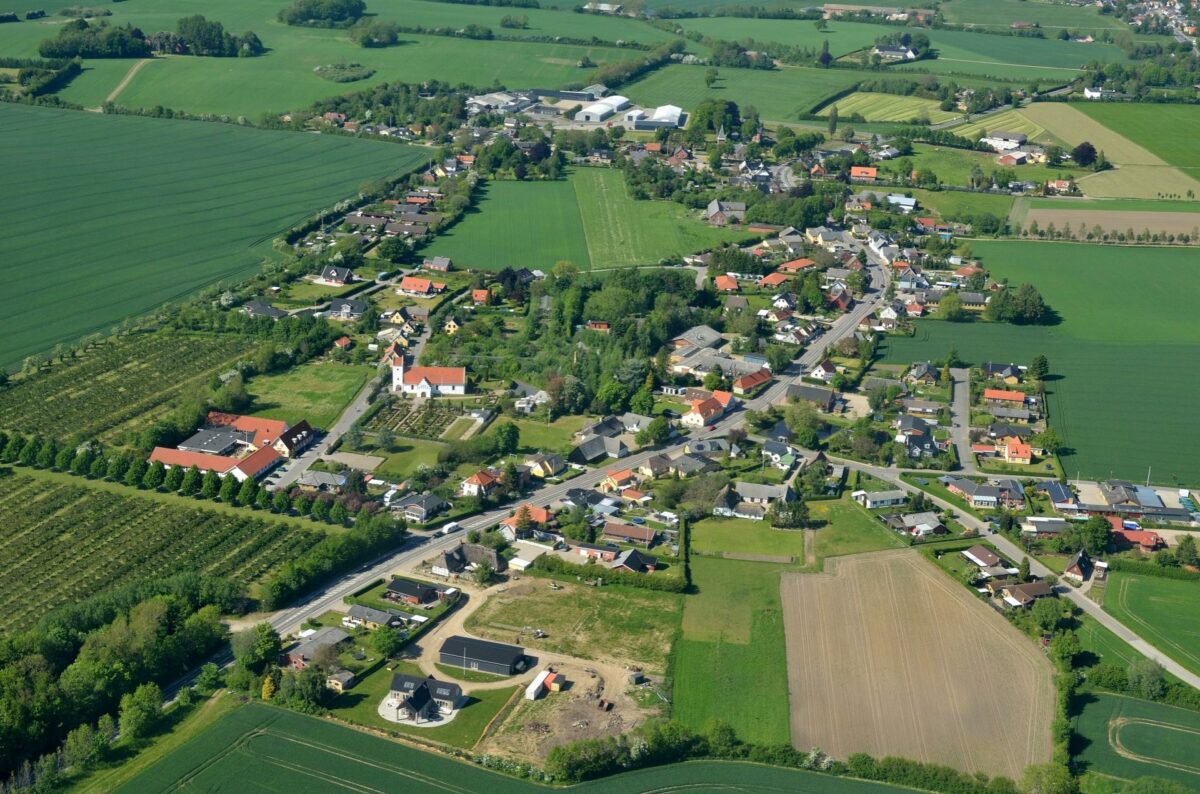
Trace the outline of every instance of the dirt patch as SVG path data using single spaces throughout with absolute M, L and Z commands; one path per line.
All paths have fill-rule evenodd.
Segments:
M 639 699 L 651 690 L 632 689 L 625 681 L 611 681 L 582 664 L 557 664 L 555 670 L 565 675 L 570 684 L 564 691 L 547 693 L 534 702 L 523 698 L 500 725 L 475 749 L 479 752 L 502 755 L 540 764 L 555 745 L 580 739 L 616 736 L 629 730 L 657 712 L 656 708 L 642 709 L 632 695 L 639 692 Z M 610 708 L 600 709 L 600 700 L 613 704 Z
M 725 552 L 721 555 L 725 559 L 737 560 L 755 562 L 761 562 L 785 564 L 790 564 L 794 561 L 794 557 L 790 556 L 782 556 L 772 555 Z
M 787 645 L 793 746 L 806 750 L 816 745 L 840 759 L 860 750 L 881 757 L 889 754 L 1017 779 L 1028 765 L 1048 761 L 1051 756 L 1050 724 L 1054 715 L 1053 668 L 1036 647 L 989 607 L 912 550 L 897 550 L 828 559 L 825 574 L 784 574 L 781 584 Z
M 322 459 L 340 463 L 353 469 L 369 473 L 384 462 L 385 458 L 377 456 L 343 452 L 324 455 Z
M 1052 222 L 1057 229 L 1069 228 L 1076 231 L 1081 228 L 1086 231 L 1092 231 L 1098 226 L 1101 230 L 1111 232 L 1125 232 L 1130 228 L 1137 234 L 1147 229 L 1151 232 L 1182 234 L 1192 234 L 1200 224 L 1200 216 L 1194 213 L 1183 212 L 1126 211 L 1067 210 L 1063 209 L 1039 209 L 1030 209 L 1026 216 L 1026 224 L 1035 221 L 1045 230 Z

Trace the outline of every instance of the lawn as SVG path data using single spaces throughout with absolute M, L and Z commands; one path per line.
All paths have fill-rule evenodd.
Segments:
M 437 464 L 439 452 L 446 446 L 436 442 L 398 437 L 391 451 L 385 454 L 385 461 L 373 472 L 379 476 L 400 480 L 415 472 L 421 466 L 433 467 Z M 368 454 L 383 454 L 372 452 Z
M 354 730 L 328 721 L 256 703 L 241 707 L 158 761 L 115 790 L 127 794 L 171 790 L 185 792 L 233 790 L 253 794 L 284 791 L 344 790 L 403 791 L 412 794 L 444 794 L 447 790 L 496 794 L 547 794 L 555 790 L 489 771 L 474 765 Z M 747 763 L 697 762 L 650 768 L 579 785 L 571 790 L 580 794 L 636 794 L 682 787 L 698 790 L 716 786 L 754 792 L 792 791 L 807 794 L 885 794 L 910 790 L 822 774 Z
M 1200 370 L 1178 364 L 1190 359 L 1200 338 L 1200 329 L 1191 321 L 1191 293 L 1179 286 L 1190 282 L 1195 252 L 1179 249 L 1148 249 L 1056 243 L 973 241 L 972 248 L 995 277 L 1034 283 L 1062 319 L 1059 325 L 1028 327 L 987 324 L 948 324 L 935 321 L 920 322 L 914 338 L 889 337 L 884 360 L 895 363 L 944 357 L 952 347 L 966 361 L 1004 360 L 1027 361 L 1039 353 L 1048 356 L 1053 374 L 1047 390 L 1051 423 L 1070 447 L 1060 458 L 1067 475 L 1100 478 L 1115 476 L 1143 481 L 1149 469 L 1154 481 L 1185 486 L 1200 483 L 1200 462 L 1189 452 L 1200 443 L 1200 428 L 1190 410 L 1200 386 Z M 1129 265 L 1134 259 L 1155 277 L 1130 279 Z M 1129 422 L 1131 415 L 1152 417 L 1152 421 Z
M 1082 712 L 1075 718 L 1072 726 L 1077 737 L 1073 745 L 1075 760 L 1087 772 L 1130 780 L 1150 776 L 1167 779 L 1190 789 L 1200 788 L 1200 716 L 1197 712 L 1143 700 L 1111 694 L 1093 694 L 1086 697 Z
M 409 146 L 344 138 L 241 128 L 231 125 L 94 114 L 0 103 L 0 148 L 8 177 L 22 189 L 6 191 L 0 205 L 7 233 L 0 239 L 0 258 L 11 271 L 24 274 L 6 289 L 12 307 L 0 325 L 0 365 L 13 365 L 25 356 L 112 326 L 125 318 L 186 297 L 205 286 L 249 275 L 269 252 L 271 238 L 313 211 L 353 193 L 365 180 L 403 173 L 423 163 L 426 155 Z M 70 215 L 64 219 L 46 210 L 70 195 Z
M 325 430 L 330 428 L 366 381 L 374 372 L 374 367 L 330 362 L 312 362 L 283 373 L 253 378 L 249 386 L 249 391 L 254 401 L 251 414 L 284 420 L 293 425 L 306 418 L 315 428 Z
M 973 168 L 978 167 L 986 174 L 991 174 L 999 170 L 1008 170 L 1014 172 L 1017 179 L 1035 182 L 1043 182 L 1050 179 L 1065 178 L 1074 178 L 1079 170 L 1066 167 L 1052 167 L 1040 164 L 1031 164 L 1008 168 L 997 164 L 995 154 L 914 143 L 913 154 L 904 159 L 910 160 L 914 169 L 932 171 L 943 184 L 968 187 Z
M 522 449 L 529 452 L 546 451 L 561 451 L 570 447 L 575 433 L 589 421 L 589 417 L 579 416 L 563 416 L 549 422 L 527 419 L 512 420 L 520 432 L 519 441 Z
M 673 717 L 693 729 L 701 730 L 712 717 L 730 722 L 742 740 L 766 744 L 780 744 L 789 742 L 788 682 L 779 574 L 788 568 L 784 566 L 695 556 L 690 562 L 697 592 L 685 599 L 682 636 L 675 643 Z M 730 692 L 755 691 L 756 697 L 730 697 Z
M 858 504 L 845 498 L 838 500 L 809 502 L 811 520 L 827 522 L 816 532 L 816 552 L 819 559 L 885 549 L 902 547 L 906 545 L 897 533 L 890 530 Z
M 850 70 L 788 67 L 770 71 L 747 69 L 720 68 L 719 78 L 710 89 L 705 86 L 705 68 L 699 66 L 669 65 L 623 87 L 622 92 L 636 102 L 649 105 L 674 104 L 689 110 L 705 99 L 725 99 L 735 102 L 740 106 L 753 105 L 765 121 L 795 121 L 799 114 L 807 113 L 824 104 L 830 96 L 853 85 L 862 79 L 862 73 Z
M 1189 105 L 1143 105 L 1123 103 L 1086 103 L 1077 107 L 1094 120 L 1148 150 L 1169 164 L 1184 168 L 1200 169 L 1200 107 Z
M 1083 613 L 1074 618 L 1077 622 L 1076 633 L 1079 638 L 1083 654 L 1076 657 L 1076 666 L 1089 667 L 1102 663 L 1126 666 L 1145 657 L 1090 615 Z
M 719 556 L 723 553 L 765 555 L 780 557 L 792 557 L 795 562 L 804 563 L 805 532 L 798 530 L 780 530 L 771 528 L 769 522 L 746 519 L 709 516 L 691 525 L 691 542 L 694 552 Z
M 856 92 L 832 102 L 820 110 L 820 115 L 828 116 L 834 106 L 838 108 L 839 119 L 845 124 L 855 113 L 869 122 L 904 122 L 919 119 L 926 119 L 930 122 L 937 123 L 955 118 L 959 113 L 940 110 L 940 103 L 934 100 L 914 97 L 866 92 Z
M 665 672 L 671 643 L 678 625 L 682 596 L 672 593 L 616 586 L 595 589 L 569 583 L 559 584 L 560 589 L 551 589 L 549 580 L 527 576 L 502 592 L 490 593 L 485 602 L 470 615 L 464 626 L 469 633 L 495 641 L 511 643 L 519 633 L 521 642 L 534 657 L 540 650 L 593 660 L 607 659 L 620 664 L 634 664 L 658 674 Z M 526 626 L 542 630 L 547 636 L 538 639 L 520 631 Z
M 461 265 L 486 270 L 498 270 L 505 267 L 549 268 L 559 261 L 568 261 L 584 269 L 657 264 L 662 258 L 694 252 L 746 237 L 740 231 L 712 229 L 677 203 L 665 201 L 634 201 L 629 195 L 620 170 L 579 167 L 567 179 L 551 182 L 492 182 L 466 218 L 433 242 L 427 253 L 449 257 Z
M 984 213 L 990 213 L 1000 218 L 1007 217 L 1014 198 L 1008 194 L 976 193 L 957 191 L 935 191 L 915 189 L 911 191 L 918 200 L 919 204 L 932 209 L 943 218 L 948 220 Z
M 1192 581 L 1181 581 L 1121 572 L 1112 572 L 1104 596 L 1104 609 L 1191 672 L 1200 672 L 1200 617 L 1194 608 L 1200 601 L 1200 583 Z

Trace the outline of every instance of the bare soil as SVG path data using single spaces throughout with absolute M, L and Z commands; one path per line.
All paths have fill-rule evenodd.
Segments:
M 785 573 L 781 582 L 787 649 L 792 743 L 801 751 L 817 746 L 839 759 L 860 751 L 879 757 L 889 754 L 1017 779 L 1028 765 L 1051 759 L 1050 725 L 1055 713 L 1052 667 L 1037 646 L 993 610 L 914 551 L 906 549 L 828 559 L 824 574 Z

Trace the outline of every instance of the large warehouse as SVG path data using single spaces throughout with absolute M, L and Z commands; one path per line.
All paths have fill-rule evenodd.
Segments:
M 476 670 L 501 675 L 511 675 L 523 672 L 528 662 L 521 647 L 456 635 L 446 639 L 439 650 L 439 660 L 441 664 L 472 670 Z
M 575 115 L 574 120 L 578 122 L 601 122 L 630 106 L 630 100 L 625 96 L 615 95 L 598 100 L 592 104 L 585 107 Z
M 671 105 L 666 105 L 651 109 L 637 108 L 627 111 L 624 116 L 624 121 L 639 130 L 646 130 L 662 128 L 675 128 L 684 126 L 685 115 L 681 107 Z

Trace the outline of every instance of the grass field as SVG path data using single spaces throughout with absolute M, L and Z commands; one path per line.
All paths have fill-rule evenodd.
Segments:
M 800 113 L 807 113 L 823 104 L 828 97 L 860 81 L 861 73 L 847 70 L 788 67 L 772 71 L 724 68 L 719 69 L 719 78 L 711 89 L 705 86 L 705 69 L 699 66 L 669 65 L 623 87 L 621 92 L 635 102 L 648 105 L 675 104 L 689 110 L 705 99 L 728 99 L 741 105 L 753 105 L 766 121 L 795 121 Z
M 709 516 L 691 525 L 691 545 L 697 553 L 719 555 L 723 553 L 767 555 L 781 557 L 791 557 L 803 563 L 805 550 L 804 531 L 772 529 L 767 521 Z
M 728 560 L 696 556 L 691 563 L 693 578 L 698 592 L 686 597 L 683 616 L 683 631 L 674 648 L 674 717 L 694 729 L 701 729 L 711 717 L 728 721 L 743 740 L 767 744 L 788 743 L 787 664 L 785 656 L 782 608 L 779 596 L 779 575 L 786 567 L 767 563 Z M 731 692 L 754 690 L 756 697 L 730 697 Z
M 899 550 L 837 559 L 826 565 L 827 574 L 787 573 L 782 584 L 793 746 L 800 748 L 819 746 L 840 759 L 860 750 L 878 757 L 893 755 L 952 766 L 963 770 L 1018 778 L 1028 764 L 1049 761 L 1051 748 L 1049 725 L 1054 712 L 1053 669 L 1037 648 L 979 600 L 912 550 Z M 979 732 L 972 725 L 1002 722 L 1007 726 L 1003 732 Z
M 485 791 L 495 794 L 545 794 L 553 789 L 484 770 L 477 766 L 414 748 L 313 717 L 254 703 L 231 712 L 115 791 L 125 794 L 152 792 L 263 792 L 403 791 L 412 794 L 462 794 Z M 706 787 L 733 788 L 751 794 L 787 791 L 797 794 L 886 794 L 907 789 L 807 772 L 743 763 L 697 762 L 646 769 L 582 784 L 570 790 L 579 794 L 637 794 L 683 787 L 700 791 Z
M 1084 613 L 1076 617 L 1077 624 L 1076 633 L 1079 637 L 1082 650 L 1088 657 L 1081 655 L 1076 657 L 1077 666 L 1089 667 L 1100 662 L 1124 666 L 1145 657 L 1090 615 Z
M 323 534 L 317 528 L 303 529 L 245 510 L 239 517 L 182 502 L 88 486 L 84 478 L 52 479 L 12 473 L 0 479 L 0 509 L 6 517 L 0 536 L 0 629 L 26 628 L 46 612 L 72 601 L 149 576 L 166 576 L 184 571 L 219 575 L 247 585 L 319 541 Z
M 888 338 L 887 362 L 908 362 L 942 357 L 953 347 L 967 361 L 1005 360 L 1026 361 L 1038 353 L 1048 355 L 1054 379 L 1047 385 L 1051 422 L 1071 448 L 1061 458 L 1067 474 L 1098 478 L 1114 476 L 1143 481 L 1150 466 L 1154 482 L 1185 485 L 1200 484 L 1200 464 L 1190 452 L 1200 441 L 1200 426 L 1194 421 L 1192 396 L 1200 390 L 1200 371 L 1180 365 L 1200 341 L 1200 330 L 1191 322 L 1190 293 L 1179 285 L 1189 283 L 1195 252 L 1183 249 L 1146 249 L 1054 243 L 973 241 L 971 246 L 995 277 L 1034 283 L 1063 320 L 1060 325 L 1028 327 L 982 324 L 919 323 L 915 338 Z M 1131 278 L 1129 267 L 1134 260 L 1154 278 Z M 1153 421 L 1129 422 L 1129 416 L 1153 417 Z
M 391 452 L 386 454 L 385 462 L 376 469 L 375 474 L 400 480 L 416 471 L 422 465 L 432 467 L 436 465 L 440 451 L 445 445 L 434 442 L 402 437 L 396 440 Z
M 816 532 L 816 555 L 820 559 L 877 550 L 895 548 L 905 545 L 896 533 L 888 529 L 859 505 L 848 499 L 844 498 L 839 500 L 809 502 L 810 518 L 815 522 L 825 522 Z
M 1073 31 L 1089 31 L 1094 32 L 1128 30 L 1118 17 L 1111 15 L 1102 15 L 1092 6 L 1083 7 L 1051 2 L 1020 0 L 950 0 L 939 5 L 939 10 L 949 22 L 965 24 L 992 29 L 1008 30 L 1013 22 L 1027 22 L 1049 30 L 1067 28 Z
M 1109 129 L 1143 147 L 1169 164 L 1181 168 L 1200 169 L 1200 108 L 1189 105 L 1144 105 L 1121 103 L 1086 103 L 1078 108 L 1085 114 Z
M 926 118 L 929 122 L 938 123 L 949 120 L 961 114 L 940 110 L 940 103 L 934 100 L 905 96 L 864 92 L 856 92 L 830 103 L 819 111 L 820 115 L 828 116 L 834 106 L 838 107 L 839 117 L 845 124 L 850 115 L 859 114 L 868 122 L 900 122 Z
M 533 656 L 540 650 L 593 660 L 605 659 L 620 664 L 635 664 L 657 674 L 665 673 L 667 657 L 679 618 L 682 595 L 623 587 L 588 588 L 564 583 L 559 590 L 551 590 L 546 579 L 527 578 L 498 593 L 494 593 L 467 619 L 465 627 L 471 634 L 500 642 L 513 642 L 515 635 L 526 625 L 547 633 L 545 638 L 522 637 L 522 643 Z
M 1200 617 L 1194 608 L 1200 601 L 1200 583 L 1167 579 L 1113 571 L 1105 591 L 1104 608 L 1155 646 L 1192 672 L 1200 672 Z
M 934 173 L 943 185 L 968 186 L 973 168 L 977 166 L 987 175 L 1006 168 L 996 163 L 996 154 L 922 144 L 914 144 L 912 155 L 908 157 L 915 169 L 925 169 Z M 1013 171 L 1018 179 L 1036 182 L 1059 178 L 1074 178 L 1079 170 L 1066 167 L 1052 167 L 1040 164 L 1030 164 L 1005 169 Z
M 271 238 L 315 210 L 351 193 L 364 181 L 410 170 L 424 161 L 425 154 L 407 146 L 332 137 L 239 128 L 231 125 L 91 114 L 4 103 L 0 107 L 0 132 L 7 175 L 22 188 L 6 192 L 0 202 L 6 233 L 0 239 L 0 259 L 10 271 L 23 273 L 6 290 L 12 305 L 0 326 L 0 365 L 11 365 L 25 356 L 112 326 L 123 318 L 180 299 L 205 286 L 251 273 L 268 251 Z M 60 205 L 69 196 L 70 213 L 62 218 L 48 209 Z
M 329 429 L 374 371 L 374 367 L 326 362 L 312 362 L 284 373 L 254 378 L 249 385 L 249 391 L 254 400 L 252 415 L 285 420 L 294 425 L 304 418 L 317 429 Z
M 607 268 L 658 263 L 663 257 L 694 252 L 745 236 L 741 232 L 711 228 L 678 204 L 664 201 L 634 201 L 629 195 L 620 170 L 579 167 L 567 179 L 553 182 L 491 182 L 482 198 L 465 219 L 431 243 L 429 254 L 447 256 L 462 265 L 487 270 L 515 267 L 548 268 L 559 261 L 568 261 L 582 268 Z
M 950 219 L 987 212 L 1002 218 L 1008 216 L 1014 197 L 1004 194 L 973 193 L 958 191 L 935 191 L 915 189 L 912 192 L 921 205 L 932 209 L 945 219 Z
M 1095 694 L 1089 696 L 1081 713 L 1075 718 L 1073 726 L 1076 737 L 1073 748 L 1074 760 L 1087 772 L 1129 780 L 1149 776 L 1168 779 L 1191 789 L 1200 788 L 1200 713 L 1148 701 L 1111 694 Z
M 93 108 L 101 106 L 107 98 L 134 65 L 138 63 L 138 59 L 93 59 L 87 61 L 82 73 L 76 77 L 62 90 L 57 93 L 65 101 L 77 103 L 87 108 Z
M 831 54 L 836 57 L 873 45 L 876 39 L 891 32 L 888 26 L 830 19 L 826 30 L 818 31 L 811 20 L 766 19 L 720 16 L 677 20 L 676 24 L 686 31 L 696 31 L 716 39 L 740 41 L 750 39 L 761 42 L 778 42 L 819 52 L 823 42 L 828 41 Z
M 529 452 L 535 452 L 540 450 L 553 451 L 563 450 L 571 446 L 574 434 L 589 421 L 587 417 L 579 416 L 562 416 L 551 422 L 523 419 L 513 421 L 520 431 L 520 444 L 522 449 Z

